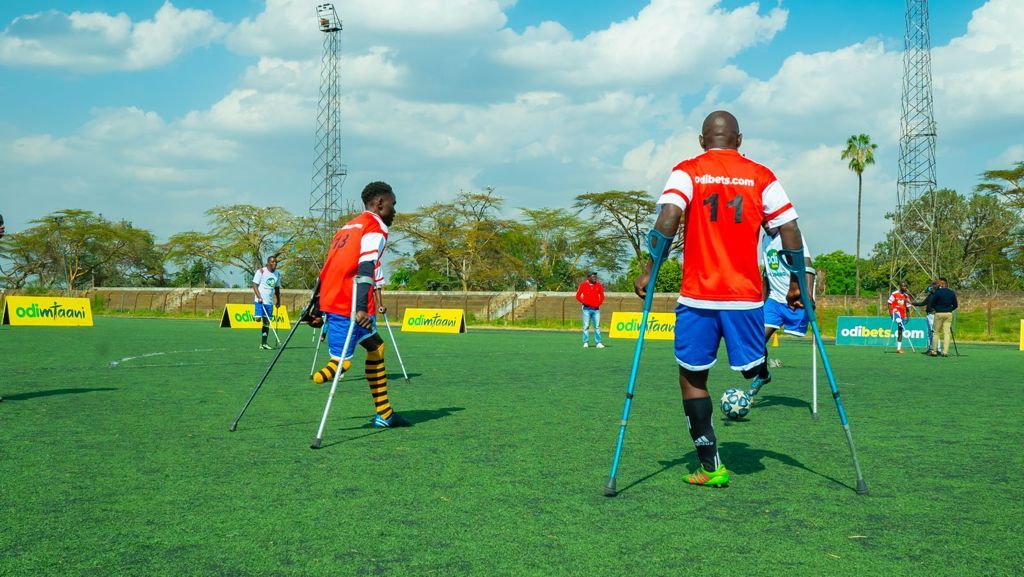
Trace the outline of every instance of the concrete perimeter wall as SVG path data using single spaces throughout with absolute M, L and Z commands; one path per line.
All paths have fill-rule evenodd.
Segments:
M 385 291 L 384 298 L 392 321 L 402 318 L 406 308 L 457 308 L 466 310 L 469 324 L 527 324 L 544 322 L 571 323 L 580 318 L 580 306 L 572 293 L 534 292 L 423 292 Z M 252 291 L 244 289 L 162 288 L 97 288 L 87 291 L 75 291 L 73 295 L 91 298 L 96 312 L 153 312 L 218 317 L 227 303 L 249 304 L 253 302 Z M 958 294 L 961 312 L 986 311 L 1024 311 L 1024 293 L 987 294 L 963 292 Z M 818 310 L 842 314 L 886 314 L 885 296 L 856 298 L 851 296 L 834 295 L 818 298 Z M 640 312 L 643 302 L 631 293 L 607 293 L 602 310 L 602 326 L 607 327 L 612 313 L 618 311 Z M 282 303 L 294 312 L 305 306 L 309 296 L 308 290 L 282 290 Z M 667 312 L 674 308 L 677 294 L 661 293 L 655 296 L 654 310 Z M 5 297 L 0 291 L 0 305 Z M 20 294 L 17 290 L 5 294 Z

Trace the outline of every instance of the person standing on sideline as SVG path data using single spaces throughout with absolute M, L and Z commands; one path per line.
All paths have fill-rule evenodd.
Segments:
M 605 348 L 601 341 L 600 328 L 600 308 L 605 298 L 603 286 L 597 279 L 597 272 L 590 272 L 585 280 L 580 284 L 576 293 L 576 300 L 580 302 L 582 307 L 583 348 L 589 348 L 589 327 L 592 323 L 597 348 Z
M 729 483 L 729 472 L 720 460 L 713 422 L 713 405 L 707 387 L 709 369 L 715 364 L 720 341 L 724 338 L 731 367 L 749 379 L 759 374 L 766 359 L 762 287 L 758 259 L 761 225 L 779 229 L 783 249 L 802 251 L 801 233 L 796 221 L 798 215 L 772 170 L 741 155 L 738 150 L 742 142 L 737 119 L 727 111 L 714 111 L 704 120 L 699 143 L 704 153 L 675 165 L 657 203 L 659 213 L 654 228 L 669 239 L 674 237 L 683 223 L 683 268 L 679 304 L 676 308 L 675 351 L 686 422 L 701 465 L 685 479 L 689 484 L 722 487 Z M 649 259 L 643 272 L 634 282 L 635 294 L 644 299 L 652 265 Z M 791 275 L 787 298 L 790 308 L 801 307 L 797 278 Z
M 267 350 L 274 348 L 267 344 L 269 330 L 273 320 L 276 303 L 280 303 L 280 284 L 281 272 L 276 270 L 277 260 L 275 256 L 269 256 L 264 267 L 257 270 L 254 275 L 252 282 L 253 291 L 255 295 L 254 316 L 261 321 L 261 342 L 260 349 Z
M 954 291 L 948 288 L 948 283 L 945 277 L 940 277 L 938 282 L 939 286 L 932 295 L 932 303 L 935 313 L 932 349 L 930 356 L 938 356 L 940 349 L 942 357 L 948 357 L 949 346 L 950 342 L 953 313 L 958 307 L 957 297 Z M 938 346 L 940 330 L 943 337 L 941 350 Z
M 340 228 L 333 238 L 320 277 L 320 308 L 324 313 L 330 359 L 326 366 L 314 375 L 314 382 L 322 385 L 335 377 L 339 364 L 350 364 L 357 344 L 366 350 L 365 373 L 375 408 L 372 426 L 379 428 L 408 427 L 412 423 L 396 413 L 390 405 L 384 356 L 385 344 L 376 329 L 375 277 L 379 279 L 377 265 L 384 250 L 395 214 L 396 197 L 390 185 L 380 181 L 368 183 L 361 193 L 364 211 Z M 351 309 L 355 289 L 355 310 Z M 345 347 L 351 326 L 351 338 Z
M 782 241 L 778 228 L 771 228 L 763 224 L 765 235 L 762 240 L 762 276 L 764 288 L 762 292 L 766 295 L 764 305 L 764 336 L 766 345 L 777 330 L 783 329 L 785 333 L 798 337 L 805 337 L 809 322 L 808 312 L 802 309 L 793 309 L 788 306 L 787 297 L 791 275 L 782 263 L 778 253 L 782 248 Z M 772 377 L 768 369 L 768 363 L 761 365 L 761 372 L 753 379 L 748 395 L 752 400 L 764 385 L 770 382 Z M 806 286 L 814 287 L 816 272 L 813 268 L 805 238 L 801 235 L 804 252 L 806 272 Z
M 930 354 L 934 351 L 932 343 L 934 332 L 934 327 L 935 311 L 932 303 L 934 292 L 938 286 L 938 281 L 936 280 L 930 283 L 926 290 L 925 298 L 920 301 L 911 303 L 912 306 L 919 307 L 924 306 L 928 328 L 927 343 L 927 350 L 922 354 Z
M 908 317 L 908 313 L 907 308 L 910 303 L 910 296 L 907 291 L 907 287 L 906 282 L 901 281 L 897 290 L 892 293 L 888 299 L 889 311 L 893 321 L 897 328 L 897 338 L 896 353 L 903 354 L 902 345 L 905 321 Z

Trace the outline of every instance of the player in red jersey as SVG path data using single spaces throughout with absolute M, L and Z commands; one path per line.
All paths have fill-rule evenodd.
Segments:
M 888 300 L 889 307 L 889 311 L 893 321 L 897 328 L 897 338 L 896 353 L 903 354 L 902 344 L 905 322 L 908 317 L 908 307 L 911 303 L 911 298 L 907 290 L 906 282 L 901 282 L 898 289 L 891 294 Z
M 330 360 L 325 368 L 314 375 L 314 382 L 320 384 L 332 380 L 343 358 L 347 364 L 353 356 L 357 342 L 367 351 L 365 373 L 375 405 L 374 426 L 382 428 L 408 426 L 412 424 L 394 412 L 390 405 L 384 359 L 384 342 L 376 331 L 375 318 L 374 288 L 378 262 L 385 248 L 390 227 L 395 215 L 396 198 L 391 186 L 383 182 L 372 182 L 363 189 L 361 196 L 365 210 L 339 229 L 333 238 L 326 261 L 320 275 L 319 307 L 324 314 Z M 353 279 L 356 287 L 356 308 L 351 311 Z M 342 350 L 351 325 L 352 336 L 347 350 Z
M 685 415 L 701 466 L 686 478 L 690 484 L 725 486 L 730 476 L 720 460 L 712 421 L 713 409 L 707 386 L 709 369 L 715 364 L 720 341 L 724 338 L 731 367 L 749 379 L 755 377 L 766 360 L 763 322 L 761 277 L 759 269 L 759 237 L 762 224 L 779 229 L 784 249 L 802 250 L 801 234 L 796 222 L 797 215 L 780 183 L 769 169 L 744 157 L 738 152 L 742 139 L 736 118 L 726 111 L 715 111 L 705 119 L 699 141 L 705 153 L 676 165 L 658 202 L 659 212 L 655 228 L 667 237 L 674 237 L 682 222 L 684 239 L 682 285 L 676 310 L 675 347 Z M 787 300 L 790 307 L 800 307 L 800 292 L 795 277 L 791 277 Z M 636 293 L 643 299 L 650 274 L 651 262 L 634 284 Z

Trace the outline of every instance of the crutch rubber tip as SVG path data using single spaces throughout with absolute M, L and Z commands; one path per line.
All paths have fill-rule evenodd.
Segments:
M 238 426 L 234 423 L 232 424 L 231 424 L 229 428 L 229 432 L 235 432 L 237 427 Z
M 613 497 L 617 496 L 617 492 L 614 479 L 610 479 L 606 485 L 603 490 L 603 495 L 607 497 Z
M 312 449 L 319 449 L 321 446 L 321 439 L 319 438 L 315 438 L 311 444 L 310 447 Z
M 818 414 L 816 413 L 812 413 L 812 420 L 817 421 L 818 419 Z
M 407 378 L 406 378 L 403 380 L 407 383 L 410 383 L 410 380 Z
M 856 486 L 856 493 L 859 495 L 868 495 L 868 488 L 866 482 L 862 479 L 858 479 Z

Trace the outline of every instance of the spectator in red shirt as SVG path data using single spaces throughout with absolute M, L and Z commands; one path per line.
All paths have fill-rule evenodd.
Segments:
M 580 284 L 575 297 L 582 305 L 583 329 L 583 348 L 589 348 L 589 325 L 593 325 L 596 348 L 604 348 L 601 339 L 599 323 L 600 323 L 600 307 L 605 299 L 603 285 L 597 281 L 597 272 L 590 272 L 585 281 Z

